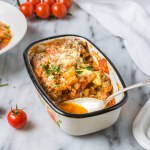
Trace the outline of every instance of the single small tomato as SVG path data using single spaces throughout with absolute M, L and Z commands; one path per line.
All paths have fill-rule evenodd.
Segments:
M 38 5 L 36 4 L 40 3 L 40 0 L 28 0 L 26 1 L 32 3 L 33 6 Z
M 72 0 L 58 0 L 57 2 L 63 3 L 66 7 L 68 10 L 72 5 Z
M 35 9 L 36 15 L 40 17 L 41 18 L 45 19 L 49 17 L 51 13 L 51 11 L 50 6 L 46 3 L 41 3 L 37 4 Z
M 61 3 L 54 3 L 52 6 L 52 12 L 54 16 L 58 18 L 62 18 L 66 15 L 67 9 L 65 5 Z
M 50 6 L 55 3 L 56 3 L 56 0 L 42 0 L 42 2 L 44 2 L 48 4 Z
M 27 117 L 26 113 L 22 110 L 17 108 L 17 107 L 16 105 L 16 109 L 10 109 L 12 110 L 8 113 L 7 118 L 8 122 L 12 127 L 17 128 L 22 128 L 24 125 L 25 127 L 25 125 L 27 122 Z
M 33 16 L 34 12 L 34 6 L 31 4 L 33 3 L 27 2 L 23 3 L 22 3 L 19 8 L 20 10 L 24 15 L 24 16 L 28 18 L 29 17 Z

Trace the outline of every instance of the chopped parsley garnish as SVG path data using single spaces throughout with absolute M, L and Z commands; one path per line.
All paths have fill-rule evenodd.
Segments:
M 10 38 L 11 38 L 11 35 L 8 33 L 6 33 L 6 36 Z
M 48 66 L 43 64 L 42 67 L 42 69 L 44 69 L 46 74 L 49 75 L 50 75 L 51 71 L 52 70 L 48 69 Z
M 42 69 L 46 69 L 47 67 L 48 66 L 43 64 L 42 67 Z
M 52 70 L 54 73 L 59 71 L 60 70 L 60 66 L 58 67 L 57 67 L 53 65 L 51 65 Z
M 87 66 L 86 68 L 87 70 L 91 70 L 92 71 L 93 70 L 93 66 Z
M 8 86 L 8 84 L 0 84 L 0 87 Z
M 78 70 L 76 70 L 77 75 L 78 74 L 80 74 L 84 71 Z
M 7 25 L 3 26 L 8 29 L 11 27 Z
M 46 70 L 45 69 L 45 73 L 48 75 L 50 75 L 51 71 L 50 69 Z
M 50 69 L 48 66 L 49 65 L 44 65 L 43 63 L 42 68 L 43 69 L 44 69 L 46 74 L 49 75 L 51 74 L 49 73 L 55 73 L 59 71 L 60 70 L 60 66 L 57 67 L 53 65 L 52 64 Z
M 88 66 L 86 67 L 81 67 L 84 69 L 91 70 L 92 71 L 93 70 L 93 66 Z
M 56 84 L 52 87 L 56 88 L 60 85 L 58 84 Z

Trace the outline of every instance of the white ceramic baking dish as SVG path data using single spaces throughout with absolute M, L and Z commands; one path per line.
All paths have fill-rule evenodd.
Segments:
M 24 58 L 26 67 L 30 77 L 37 90 L 39 94 L 40 99 L 44 106 L 46 110 L 54 121 L 62 130 L 71 135 L 76 135 L 76 136 L 88 134 L 99 131 L 103 129 L 107 128 L 114 124 L 117 120 L 119 116 L 121 109 L 121 107 L 125 104 L 127 96 L 127 93 L 124 93 L 116 97 L 116 105 L 113 106 L 108 108 L 90 113 L 84 114 L 70 114 L 63 111 L 58 108 L 52 101 L 39 83 L 35 76 L 30 63 L 30 60 L 32 56 L 30 56 L 31 52 L 31 48 L 38 45 L 40 43 L 41 43 L 57 39 L 58 38 L 77 38 L 87 42 L 89 50 L 93 58 L 95 59 L 91 52 L 94 51 L 98 53 L 103 59 L 103 57 L 108 60 L 109 74 L 113 87 L 113 92 L 115 92 L 124 87 L 125 87 L 125 85 L 120 75 L 117 70 L 114 66 L 112 62 L 102 53 L 102 51 L 89 40 L 81 36 L 75 35 L 59 35 L 61 36 L 56 36 L 40 40 L 35 42 L 28 46 L 26 50 L 24 52 Z

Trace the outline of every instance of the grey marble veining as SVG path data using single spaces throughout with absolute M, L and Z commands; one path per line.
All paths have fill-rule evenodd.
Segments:
M 62 34 L 78 34 L 86 37 L 93 41 L 96 45 L 100 47 L 105 54 L 110 58 L 117 68 L 125 81 L 126 85 L 130 85 L 134 83 L 149 78 L 137 68 L 130 58 L 121 38 L 112 36 L 108 31 L 89 15 L 74 5 L 71 9 L 73 16 L 61 20 L 53 19 L 43 20 L 35 18 L 28 20 L 28 29 L 25 37 L 17 46 L 7 53 L 0 56 L 0 83 L 9 83 L 8 87 L 0 88 L 0 113 L 3 117 L 0 121 L 0 150 L 92 150 L 90 149 L 99 150 L 142 150 L 135 140 L 132 133 L 132 124 L 137 114 L 146 101 L 150 96 L 150 87 L 141 88 L 128 92 L 128 98 L 127 103 L 123 106 L 120 117 L 115 125 L 105 130 L 89 135 L 78 137 L 72 137 L 62 132 L 53 122 L 43 108 L 40 102 L 29 77 L 26 70 L 23 59 L 23 52 L 28 45 L 33 42 L 42 38 Z M 24 108 L 28 115 L 28 124 L 24 129 L 16 130 L 9 126 L 6 118 L 11 106 L 15 106 L 17 103 L 20 108 Z M 9 3 L 16 5 L 15 0 L 8 0 Z M 149 2 L 145 0 L 143 1 L 146 5 Z M 146 12 L 150 12 L 148 8 Z

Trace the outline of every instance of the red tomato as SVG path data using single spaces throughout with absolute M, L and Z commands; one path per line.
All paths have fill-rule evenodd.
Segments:
M 22 128 L 24 125 L 25 127 L 25 125 L 27 122 L 27 116 L 25 112 L 23 110 L 19 109 L 16 107 L 16 109 L 13 109 L 8 113 L 7 118 L 8 122 L 12 127 L 17 128 Z
M 34 4 L 34 6 L 38 4 L 39 2 L 40 4 L 40 0 L 28 0 L 26 1 L 32 3 L 33 6 Z
M 70 8 L 72 4 L 72 0 L 58 0 L 58 2 L 63 3 L 66 7 L 68 10 Z
M 55 3 L 56 3 L 56 0 L 42 0 L 42 2 L 44 2 L 48 4 L 50 6 Z
M 55 17 L 59 18 L 63 18 L 66 14 L 67 10 L 65 5 L 61 3 L 56 3 L 52 5 L 52 12 Z
M 19 8 L 21 12 L 26 16 L 24 17 L 29 17 L 33 16 L 34 12 L 34 6 L 31 4 L 33 3 L 27 2 L 23 3 L 22 3 Z
M 37 4 L 35 9 L 36 15 L 40 17 L 41 18 L 45 19 L 49 17 L 51 13 L 51 11 L 50 6 L 46 3 L 41 3 Z
M 108 74 L 109 72 L 107 64 L 107 60 L 104 58 L 98 61 L 99 63 L 100 70 L 101 70 Z

